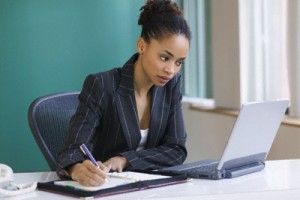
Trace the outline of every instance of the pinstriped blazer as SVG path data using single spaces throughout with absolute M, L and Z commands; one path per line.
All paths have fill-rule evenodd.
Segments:
M 132 168 L 137 169 L 157 169 L 163 167 L 175 165 L 183 163 L 187 155 L 187 151 L 185 145 L 186 139 L 186 135 L 182 113 L 181 103 L 182 95 L 182 80 L 179 73 L 163 87 L 152 86 L 151 91 L 151 115 L 148 135 L 145 150 L 136 151 L 141 139 L 141 136 L 134 93 L 133 78 L 133 65 L 139 54 L 135 54 L 122 68 L 118 68 L 108 71 L 88 76 L 84 82 L 82 90 L 79 96 L 80 103 L 73 117 L 71 118 L 68 132 L 68 136 L 63 150 L 58 157 L 58 170 L 59 170 L 85 159 L 79 148 L 83 142 L 91 149 L 95 159 L 103 162 L 112 157 L 117 155 L 121 155 L 127 158 Z

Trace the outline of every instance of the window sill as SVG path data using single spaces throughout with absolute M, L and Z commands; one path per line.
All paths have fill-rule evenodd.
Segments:
M 209 106 L 193 104 L 194 103 L 190 103 L 189 108 L 190 106 L 190 109 L 199 111 L 204 112 L 214 113 L 219 114 L 230 116 L 237 117 L 239 110 L 230 109 L 218 108 L 215 107 L 211 105 Z M 286 115 L 282 122 L 282 125 L 284 125 L 296 127 L 300 127 L 300 118 L 292 117 Z

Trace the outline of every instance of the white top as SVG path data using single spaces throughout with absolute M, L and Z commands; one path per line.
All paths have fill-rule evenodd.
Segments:
M 149 129 L 143 129 L 145 130 L 140 130 L 141 134 L 141 139 L 139 145 L 137 149 L 137 151 L 145 149 L 145 147 L 148 135 Z

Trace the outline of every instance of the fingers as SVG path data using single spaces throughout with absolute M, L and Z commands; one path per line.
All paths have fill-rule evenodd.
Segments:
M 110 171 L 115 172 L 122 172 L 122 170 L 123 170 L 121 166 L 120 167 L 118 161 L 117 163 L 115 159 L 111 159 L 107 160 L 104 164 L 108 169 L 108 165 L 110 167 Z
M 77 181 L 78 182 L 82 185 L 87 186 L 95 186 L 100 185 L 106 182 L 107 180 L 107 176 L 106 171 L 102 170 L 103 169 L 103 163 L 102 165 L 102 169 L 97 167 L 89 160 L 85 160 L 84 162 L 75 164 L 70 170 L 71 177 L 72 179 Z
M 103 164 L 107 167 L 109 166 L 110 170 L 110 171 L 121 172 L 122 172 L 124 168 L 128 165 L 128 162 L 126 158 L 121 156 L 115 156 L 117 157 L 113 157 L 108 160 Z
M 98 163 L 101 170 L 107 173 L 111 170 L 111 165 L 110 164 L 108 165 L 103 164 L 103 163 L 99 161 L 96 163 Z
M 106 168 L 104 168 L 102 163 L 98 166 L 100 166 L 100 168 L 96 167 L 90 160 L 86 160 L 82 163 L 87 167 L 88 171 L 86 172 L 86 176 L 89 178 L 93 185 L 99 185 L 99 183 L 101 184 L 107 181 L 107 175 Z
M 122 172 L 124 168 L 128 166 L 128 162 L 126 158 L 121 156 L 117 156 L 107 160 L 104 164 L 99 161 L 97 162 L 99 166 L 99 167 L 95 166 L 90 160 L 86 160 L 81 163 L 78 163 L 72 166 L 69 171 L 70 174 L 72 179 L 78 182 L 82 185 L 87 186 L 95 186 L 100 185 L 106 182 L 107 180 L 107 173 L 110 171 Z

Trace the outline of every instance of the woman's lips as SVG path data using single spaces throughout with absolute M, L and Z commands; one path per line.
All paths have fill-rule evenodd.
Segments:
M 160 83 L 165 84 L 169 81 L 171 80 L 171 78 L 164 76 L 158 76 L 159 80 Z

